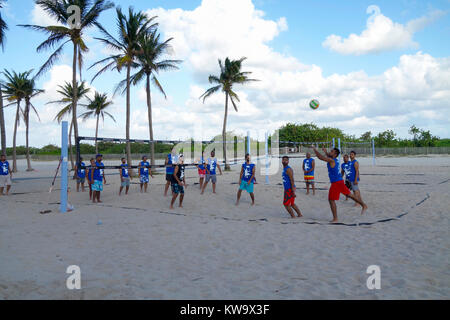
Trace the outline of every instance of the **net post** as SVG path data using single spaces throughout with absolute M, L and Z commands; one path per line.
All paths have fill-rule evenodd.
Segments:
M 266 132 L 265 135 L 265 184 L 268 185 L 269 183 L 268 169 L 269 167 L 269 160 L 268 143 L 268 132 Z
M 376 164 L 375 155 L 375 148 L 374 139 L 372 139 L 372 148 L 373 162 L 373 166 L 377 165 Z
M 68 164 L 67 160 L 68 156 L 68 124 L 67 120 L 62 122 L 61 141 L 61 160 L 62 158 L 61 167 L 61 181 L 60 204 L 60 213 L 67 213 L 68 187 Z
M 332 147 L 335 148 L 335 138 L 332 138 Z
M 250 131 L 247 131 L 247 153 L 250 154 L 251 154 L 251 150 L 250 135 Z

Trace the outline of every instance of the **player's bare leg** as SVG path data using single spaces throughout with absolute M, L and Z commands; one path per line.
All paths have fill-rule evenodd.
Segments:
M 362 200 L 361 195 L 359 190 L 355 190 L 354 193 L 355 197 L 357 197 L 361 202 Z M 357 203 L 356 202 L 354 206 L 357 207 L 360 205 Z
M 164 195 L 166 198 L 170 184 L 170 181 L 167 181 L 165 187 Z
M 296 218 L 296 217 L 291 206 L 285 206 L 286 210 L 287 210 L 291 217 L 292 218 Z
M 173 205 L 175 202 L 178 196 L 178 194 L 174 193 L 173 192 L 172 201 L 171 199 L 170 209 L 174 209 Z
M 119 197 L 121 195 L 123 188 L 123 186 L 121 186 L 119 190 Z
M 309 188 L 309 183 L 305 182 L 307 191 L 306 190 L 306 195 L 309 195 L 309 191 L 310 187 Z
M 337 211 L 337 209 L 336 204 L 334 200 L 329 200 L 330 207 L 332 212 L 333 218 L 333 220 L 329 222 L 334 223 L 338 222 Z
M 315 195 L 315 183 L 312 183 L 312 187 L 313 193 L 311 194 Z
M 237 197 L 236 206 L 240 205 L 239 204 L 240 198 L 241 198 L 242 190 L 239 189 L 237 193 Z
M 125 194 L 128 195 L 129 190 L 129 186 L 126 186 L 126 190 Z
M 3 196 L 4 188 L 5 187 L 0 187 L 0 196 Z
M 252 200 L 252 204 L 250 205 L 254 206 L 255 204 L 255 200 L 254 193 L 250 193 L 250 196 Z
M 203 186 L 204 180 L 204 178 L 200 178 L 199 181 L 200 189 L 201 191 Z
M 295 203 L 294 205 L 293 203 L 292 207 L 296 212 L 298 217 L 301 218 L 299 217 L 303 217 L 303 215 L 302 215 L 300 210 Z
M 361 214 L 362 216 L 367 209 L 369 207 L 361 200 L 354 195 L 350 194 L 349 193 L 348 197 L 355 201 L 357 203 L 361 205 L 362 207 Z
M 180 198 L 179 207 L 182 208 L 183 208 L 183 205 L 182 205 L 184 197 L 184 194 L 180 194 Z
M 203 195 L 206 188 L 208 184 L 208 181 L 206 181 L 203 185 L 203 187 L 201 193 Z
M 216 183 L 212 183 L 213 194 L 216 194 Z

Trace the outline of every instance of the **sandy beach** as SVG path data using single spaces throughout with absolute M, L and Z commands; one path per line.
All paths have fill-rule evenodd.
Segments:
M 33 163 L 34 172 L 25 172 L 25 161 L 19 161 L 20 172 L 15 175 L 10 197 L 0 197 L 0 299 L 401 299 L 450 299 L 450 241 L 449 232 L 450 184 L 450 157 L 445 155 L 424 157 L 378 158 L 376 166 L 372 166 L 372 158 L 359 158 L 361 166 L 361 193 L 370 210 L 362 217 L 351 201 L 338 201 L 339 225 L 330 225 L 331 215 L 327 199 L 329 183 L 325 163 L 316 161 L 316 196 L 306 196 L 300 164 L 302 159 L 291 160 L 298 189 L 296 202 L 305 217 L 291 220 L 282 205 L 281 173 L 270 177 L 270 184 L 266 185 L 258 169 L 255 189 L 256 205 L 251 208 L 249 196 L 244 192 L 239 207 L 235 207 L 239 166 L 232 166 L 232 171 L 218 177 L 217 195 L 213 195 L 210 184 L 204 195 L 200 195 L 196 170 L 187 170 L 187 184 L 184 208 L 169 209 L 169 197 L 163 198 L 164 175 L 157 175 L 151 180 L 148 194 L 139 194 L 138 184 L 132 184 L 129 196 L 118 197 L 119 177 L 115 170 L 109 170 L 101 204 L 90 204 L 88 192 L 77 194 L 75 180 L 70 180 L 70 202 L 76 208 L 73 212 L 62 214 L 58 212 L 59 192 L 59 178 L 52 194 L 48 192 L 57 162 Z M 82 290 L 67 290 L 66 285 L 66 268 L 77 264 L 81 270 Z M 381 270 L 381 290 L 368 290 L 366 268 L 377 264 Z M 38 212 L 47 209 L 53 212 L 43 215 Z

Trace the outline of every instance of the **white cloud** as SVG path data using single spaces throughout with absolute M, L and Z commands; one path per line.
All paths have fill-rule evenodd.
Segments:
M 45 12 L 39 5 L 35 4 L 31 13 L 31 17 L 32 23 L 38 25 L 42 26 L 57 25 L 62 25 L 58 21 Z
M 322 45 L 326 48 L 344 55 L 360 55 L 378 53 L 395 50 L 409 48 L 418 48 L 420 45 L 413 40 L 414 34 L 444 15 L 445 11 L 435 10 L 424 16 L 410 21 L 405 25 L 394 22 L 389 18 L 383 15 L 378 6 L 369 6 L 367 10 L 367 14 L 373 14 L 368 18 L 366 29 L 359 35 L 355 34 L 351 34 L 346 38 L 333 34 L 327 37 Z

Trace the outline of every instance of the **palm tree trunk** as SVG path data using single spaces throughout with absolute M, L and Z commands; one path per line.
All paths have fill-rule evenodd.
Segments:
M 79 135 L 78 134 L 77 111 L 77 100 L 78 92 L 77 77 L 76 79 L 77 73 L 77 52 L 78 46 L 75 42 L 74 44 L 73 61 L 72 72 L 73 70 L 72 79 L 72 87 L 73 91 L 72 106 L 72 123 L 74 132 L 74 136 L 76 142 L 77 140 Z
M 226 145 L 226 129 L 228 110 L 228 93 L 226 92 L 225 110 L 223 126 L 222 138 L 223 140 L 223 151 L 225 166 L 224 164 L 225 170 L 230 170 L 230 167 L 227 162 Z
M 151 141 L 155 140 L 154 139 L 153 135 L 152 118 L 152 108 L 151 101 L 150 80 L 150 76 L 148 73 L 147 78 L 146 86 L 147 98 L 148 113 L 149 127 L 149 136 Z M 155 145 L 154 143 L 150 143 L 151 163 L 152 166 L 155 165 Z
M 6 155 L 6 132 L 4 116 L 3 103 L 3 99 L 2 95 L 1 86 L 0 87 L 0 120 L 1 140 L 1 153 Z
M 33 171 L 32 166 L 31 168 L 31 163 L 29 149 L 29 121 L 30 107 L 30 103 L 27 99 L 26 101 L 25 119 L 26 135 L 26 152 L 27 166 L 27 170 L 25 171 Z
M 130 102 L 130 82 L 131 62 L 127 63 L 127 75 L 126 96 L 126 139 L 128 140 L 126 145 L 127 159 L 128 164 L 131 168 L 132 165 L 131 152 L 131 145 L 129 140 L 130 138 L 130 107 L 131 109 Z M 133 174 L 133 170 L 131 170 L 132 175 Z
M 13 159 L 13 171 L 14 173 L 18 171 L 17 166 L 16 144 L 16 140 L 18 123 L 19 119 L 20 103 L 20 99 L 18 99 L 17 102 L 17 107 L 15 121 L 13 137 L 13 155 L 12 153 Z
M 97 114 L 96 126 L 95 141 L 95 146 L 96 154 L 100 153 L 98 151 L 98 140 L 97 142 L 98 134 L 99 118 L 99 114 Z

